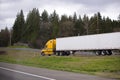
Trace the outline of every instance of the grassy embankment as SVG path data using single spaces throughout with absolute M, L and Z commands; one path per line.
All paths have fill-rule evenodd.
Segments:
M 106 77 L 115 78 L 120 79 L 120 55 L 106 56 L 43 56 L 45 57 L 41 56 L 40 56 L 39 52 L 24 51 L 18 50 L 13 50 L 15 49 L 10 50 L 4 49 L 0 49 L 0 51 L 5 51 L 0 54 L 0 62 L 5 62 L 19 64 L 30 66 L 46 68 L 60 70 L 74 72 L 80 73 L 84 73 L 96 75 Z

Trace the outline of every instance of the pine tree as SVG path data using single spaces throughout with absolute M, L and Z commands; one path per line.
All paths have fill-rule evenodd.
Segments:
M 10 38 L 10 34 L 8 28 L 6 27 L 5 29 L 1 30 L 0 35 L 0 47 L 5 47 L 9 45 Z
M 42 13 L 41 18 L 43 23 L 44 22 L 48 22 L 48 13 L 45 9 Z
M 24 15 L 22 10 L 21 9 L 20 13 L 18 13 L 15 21 L 13 26 L 13 30 L 12 41 L 14 43 L 18 42 L 22 40 L 23 33 L 25 25 Z
M 83 22 L 80 15 L 79 14 L 79 19 L 73 24 L 75 24 L 74 27 L 75 28 L 74 35 L 81 35 L 85 34 L 85 28 L 83 26 Z
M 89 32 L 89 19 L 87 15 L 85 14 L 83 18 L 83 26 L 85 30 L 86 28 L 86 33 L 88 36 Z
M 76 22 L 77 20 L 77 15 L 75 11 L 73 17 L 73 22 Z
M 102 28 L 102 18 L 100 12 L 98 12 L 97 15 L 97 24 L 96 33 L 98 33 L 96 34 L 103 33 L 104 28 Z
M 61 21 L 59 22 L 63 22 L 68 21 L 68 19 L 67 15 L 62 15 L 61 17 Z
M 59 29 L 59 37 L 73 36 L 74 34 L 74 26 L 73 21 L 71 16 L 71 20 L 70 17 L 68 19 L 67 15 L 62 15 L 61 18 Z
M 35 45 L 35 43 L 40 34 L 39 35 L 40 31 L 40 17 L 38 9 L 34 8 L 33 9 L 33 10 L 29 12 L 27 16 L 26 23 L 25 36 L 26 41 L 31 44 Z
M 105 20 L 105 22 L 103 26 L 104 26 L 103 32 L 106 33 L 114 31 L 113 30 L 112 22 L 110 18 L 108 16 Z
M 89 29 L 89 33 L 92 34 L 98 34 L 103 32 L 102 29 L 103 31 L 102 24 L 102 18 L 100 13 L 99 12 L 96 14 L 94 14 L 94 16 L 90 18 L 90 23 L 89 27 L 90 25 Z
M 73 20 L 72 16 L 69 16 L 69 21 L 73 21 Z
M 58 34 L 59 22 L 59 17 L 57 13 L 56 12 L 55 10 L 50 16 L 50 21 L 52 24 L 52 38 L 56 38 Z
M 39 41 L 40 43 L 38 44 L 42 47 L 44 47 L 44 45 L 47 41 L 48 40 L 52 38 L 52 23 L 50 22 L 48 12 L 45 10 L 44 10 L 41 15 L 40 29 L 40 33 L 39 38 L 40 40 Z

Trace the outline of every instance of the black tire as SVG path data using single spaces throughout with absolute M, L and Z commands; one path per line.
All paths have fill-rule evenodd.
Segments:
M 60 56 L 60 52 L 56 52 L 56 56 Z
M 98 52 L 97 50 L 95 54 L 98 56 L 101 55 L 102 51 L 100 49 Z
M 106 54 L 107 56 L 107 51 L 105 50 L 104 49 L 101 53 L 101 55 L 105 56 Z
M 48 54 L 48 56 L 51 56 L 51 54 Z
M 67 56 L 67 52 L 65 51 L 63 52 L 62 53 L 63 56 Z
M 63 52 L 59 52 L 59 56 L 63 56 Z
M 69 56 L 70 54 L 69 50 L 68 52 L 67 50 L 66 55 Z
M 108 54 L 106 55 L 112 55 L 112 51 L 111 50 L 107 50 Z
M 73 51 L 69 53 L 72 54 L 74 56 L 75 56 L 75 52 L 77 51 Z
M 46 55 L 42 52 L 41 55 L 44 56 Z

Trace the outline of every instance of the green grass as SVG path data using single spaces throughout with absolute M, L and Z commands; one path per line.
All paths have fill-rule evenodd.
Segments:
M 85 73 L 90 74 L 97 75 L 105 77 L 116 78 L 120 79 L 120 55 L 104 56 L 43 56 L 45 57 L 41 56 L 40 56 L 39 52 L 22 51 L 18 50 L 8 50 L 2 49 L 7 52 L 5 53 L 7 54 L 1 54 L 0 57 L 0 62 L 5 62 L 18 64 L 30 66 L 45 68 L 54 69 L 58 70 L 74 72 L 81 73 Z

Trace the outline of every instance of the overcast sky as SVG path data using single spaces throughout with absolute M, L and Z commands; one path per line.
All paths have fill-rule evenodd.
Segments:
M 95 13 L 100 12 L 102 16 L 108 17 L 107 16 L 112 19 L 117 20 L 118 16 L 120 13 L 120 0 L 0 0 L 0 30 L 5 28 L 7 26 L 9 28 L 11 28 L 13 26 L 17 13 L 20 12 L 21 8 L 23 10 L 25 18 L 29 11 L 33 9 L 34 8 L 38 8 L 41 15 L 41 13 L 42 13 L 44 9 L 48 11 L 49 14 L 53 12 L 55 9 L 56 11 L 59 15 L 65 14 L 69 15 L 73 15 L 75 11 L 76 12 L 78 16 L 79 15 L 83 16 L 85 14 L 89 16 L 93 16 L 94 14 Z

